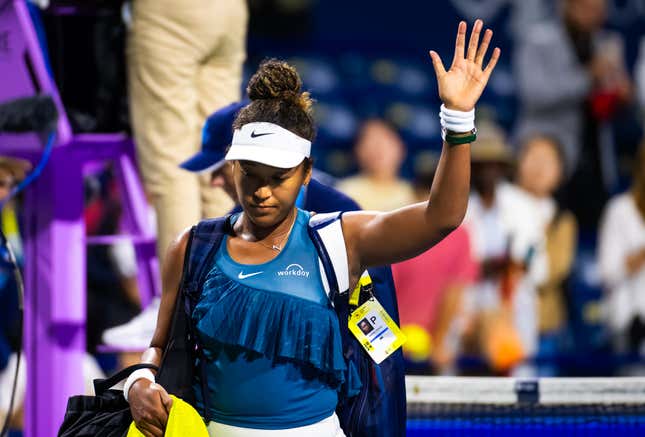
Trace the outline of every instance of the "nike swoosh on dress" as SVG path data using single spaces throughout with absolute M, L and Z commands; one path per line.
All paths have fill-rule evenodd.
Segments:
M 239 273 L 238 276 L 239 279 L 245 279 L 249 277 L 250 277 L 263 273 L 263 271 L 259 271 L 261 272 L 257 272 L 246 274 L 245 274 L 242 272 Z

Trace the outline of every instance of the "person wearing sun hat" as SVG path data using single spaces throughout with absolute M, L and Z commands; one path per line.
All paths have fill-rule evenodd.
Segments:
M 500 164 L 504 170 L 508 170 L 508 166 L 513 164 L 514 160 L 513 152 L 506 139 L 505 134 L 501 127 L 490 121 L 483 121 L 479 123 L 478 132 L 478 137 L 477 141 L 473 146 L 471 152 L 471 161 L 476 165 L 480 163 L 493 163 Z
M 514 161 L 513 155 L 502 128 L 491 122 L 484 122 L 479 125 L 478 140 L 472 147 L 472 189 L 465 224 L 470 234 L 474 255 L 479 264 L 480 278 L 467 294 L 465 306 L 473 322 L 474 332 L 480 335 L 479 347 L 495 372 L 522 371 L 522 362 L 536 352 L 538 336 L 537 327 L 536 288 L 546 277 L 546 260 L 544 250 L 544 241 L 534 204 L 527 194 L 507 180 Z M 502 329 L 497 322 L 492 320 L 492 313 L 498 320 L 508 320 L 509 324 Z M 501 317 L 502 312 L 507 318 Z

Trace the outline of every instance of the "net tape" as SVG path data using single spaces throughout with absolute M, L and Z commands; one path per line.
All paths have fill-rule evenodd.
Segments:
M 632 377 L 614 378 L 541 378 L 537 379 L 458 377 L 436 377 L 409 376 L 405 378 L 408 403 L 418 403 L 469 404 L 474 403 L 485 404 L 510 405 L 520 403 L 537 403 L 543 405 L 571 405 L 592 404 L 597 405 L 620 404 L 645 405 L 645 378 Z
M 645 378 L 546 378 L 531 380 L 508 378 L 426 377 L 408 377 L 406 381 L 408 402 L 407 407 L 408 418 L 437 421 L 448 420 L 451 426 L 461 427 L 465 423 L 493 424 L 501 426 L 542 425 L 549 423 L 569 424 L 574 426 L 592 423 L 599 424 L 628 424 L 632 426 L 645 427 Z

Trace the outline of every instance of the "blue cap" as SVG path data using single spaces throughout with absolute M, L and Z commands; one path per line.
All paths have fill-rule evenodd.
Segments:
M 232 125 L 237 114 L 240 109 L 246 106 L 247 102 L 236 102 L 218 110 L 209 116 L 206 121 L 202 130 L 202 143 L 201 150 L 196 154 L 181 164 L 180 167 L 191 172 L 203 172 L 208 170 L 213 171 L 223 164 L 226 149 L 231 143 L 233 135 Z

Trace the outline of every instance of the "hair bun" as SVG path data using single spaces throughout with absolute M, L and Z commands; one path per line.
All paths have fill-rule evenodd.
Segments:
M 247 88 L 247 92 L 251 100 L 279 100 L 297 105 L 308 112 L 313 104 L 308 92 L 301 92 L 302 84 L 300 77 L 295 68 L 286 62 L 275 59 L 269 59 L 262 62 L 257 71 L 251 78 Z

